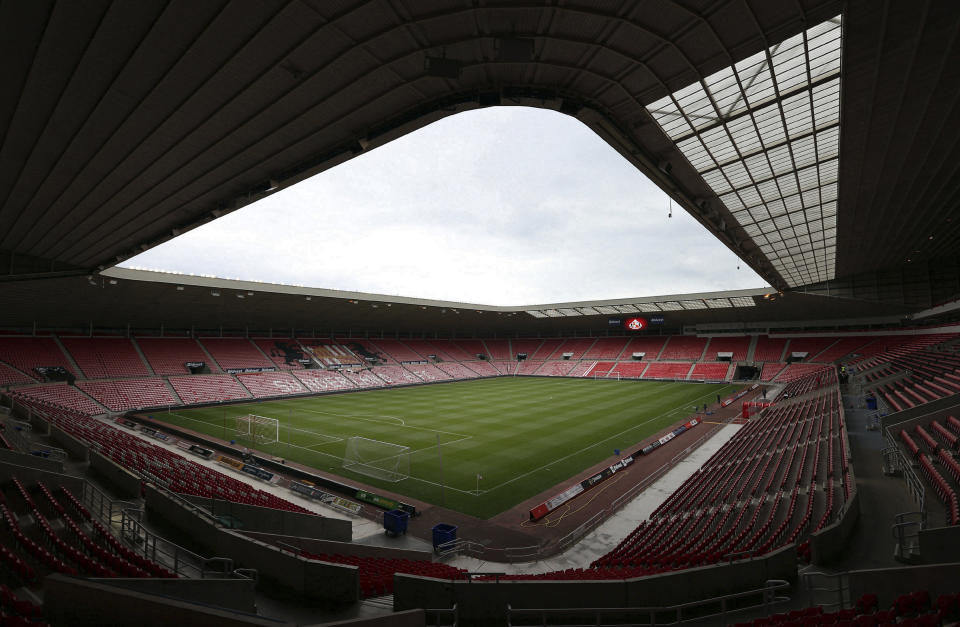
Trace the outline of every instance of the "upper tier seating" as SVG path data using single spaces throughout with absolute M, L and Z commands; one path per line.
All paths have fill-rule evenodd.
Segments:
M 816 357 L 816 361 L 826 363 L 831 363 L 851 353 L 857 352 L 860 348 L 869 343 L 874 338 L 868 337 L 839 337 L 836 342 L 820 353 Z
M 0 386 L 36 383 L 35 379 L 28 376 L 10 366 L 0 363 Z
M 211 372 L 219 372 L 219 368 L 216 363 L 212 363 L 210 358 L 193 338 L 137 338 L 136 342 L 156 374 L 161 375 L 181 375 L 190 373 L 189 369 L 184 365 L 188 362 L 204 362 Z
M 216 361 L 222 369 L 268 368 L 275 367 L 271 361 L 246 338 L 201 338 L 199 341 Z
M 362 360 L 345 346 L 341 344 L 335 344 L 324 341 L 312 339 L 302 339 L 298 341 L 307 353 L 324 366 L 357 365 L 361 365 Z
M 88 338 L 66 337 L 61 340 L 64 346 L 70 353 L 77 365 L 88 379 L 147 376 L 151 374 L 129 338 L 102 338 L 98 337 Z
M 808 353 L 806 361 L 820 361 L 819 354 L 838 340 L 834 337 L 813 337 L 800 336 L 796 337 L 791 337 L 787 349 L 787 358 L 793 353 Z
M 33 368 L 39 367 L 62 366 L 72 373 L 74 369 L 69 365 L 69 361 L 53 338 L 47 337 L 0 337 L 0 359 L 32 377 L 39 377 Z
M 643 378 L 681 379 L 682 380 L 687 378 L 693 364 L 690 362 L 651 362 L 643 374 Z
M 477 360 L 476 353 L 471 353 L 467 352 L 456 343 L 450 340 L 437 339 L 425 341 L 434 348 L 434 353 L 441 359 L 445 361 L 462 361 Z
M 290 394 L 304 393 L 308 391 L 298 380 L 288 372 L 265 372 L 267 373 L 244 374 L 237 375 L 238 379 L 250 392 L 256 398 L 279 396 Z
M 623 360 L 629 360 L 634 353 L 645 353 L 644 361 L 653 361 L 657 359 L 667 340 L 667 337 L 659 336 L 638 336 L 631 339 L 622 353 L 620 359 Z
M 323 392 L 345 390 L 357 388 L 349 380 L 337 371 L 331 370 L 308 369 L 294 372 L 293 375 L 305 386 L 312 392 Z
M 550 358 L 557 359 L 563 358 L 565 353 L 572 353 L 571 360 L 579 360 L 583 354 L 593 346 L 596 341 L 596 338 L 575 338 L 573 339 L 568 339 L 555 350 Z
M 623 337 L 601 337 L 596 340 L 592 347 L 583 354 L 582 359 L 602 359 L 606 360 L 610 359 L 614 360 L 618 359 L 623 352 L 629 342 L 629 338 Z
M 543 340 L 533 354 L 528 353 L 527 360 L 542 361 L 546 360 L 563 344 L 564 340 L 555 338 L 548 338 Z
M 219 375 L 201 375 L 170 377 L 169 381 L 183 402 L 187 405 L 250 398 L 250 394 L 243 388 L 233 376 L 223 374 Z
M 424 340 L 414 339 L 404 339 L 403 344 L 423 359 L 429 361 L 435 361 L 431 355 L 440 360 L 451 359 L 449 355 L 439 354 L 437 348 Z
M 489 357 L 486 347 L 482 340 L 464 339 L 453 340 L 453 344 L 460 349 L 460 355 L 459 359 L 466 361 L 479 359 L 478 355 L 484 355 Z
M 685 360 L 696 361 L 701 359 L 707 342 L 707 338 L 691 336 L 670 336 L 666 344 L 659 357 L 660 360 Z
M 793 363 L 786 366 L 774 379 L 778 382 L 787 382 L 801 377 L 805 377 L 813 373 L 824 370 L 824 364 L 820 363 Z
M 765 335 L 760 335 L 757 338 L 753 359 L 756 362 L 781 362 L 784 358 L 784 352 L 787 342 L 787 338 L 772 338 Z
M 748 336 L 719 336 L 710 338 L 704 357 L 704 361 L 716 361 L 718 353 L 727 352 L 732 353 L 732 361 L 737 362 L 746 360 L 751 338 Z
M 511 344 L 513 354 L 511 358 L 516 358 L 517 355 L 523 353 L 527 355 L 527 359 L 531 359 L 533 355 L 540 347 L 544 340 L 540 339 L 512 339 Z
M 51 406 L 62 409 L 73 410 L 89 415 L 95 415 L 105 413 L 104 409 L 75 387 L 63 384 L 54 384 L 34 387 L 18 388 L 13 391 L 13 396 L 28 400 L 41 401 Z
M 251 341 L 271 360 L 271 362 L 280 369 L 291 370 L 298 370 L 304 368 L 299 360 L 308 358 L 300 344 L 294 339 L 255 339 Z
M 398 362 L 411 362 L 428 361 L 427 357 L 411 349 L 403 342 L 399 340 L 383 339 L 371 340 L 368 342 L 376 347 L 381 353 L 388 355 L 391 360 Z
M 511 349 L 509 340 L 503 339 L 486 339 L 484 343 L 487 353 L 491 360 L 508 361 L 515 361 Z
M 692 372 L 689 378 L 697 380 L 728 380 L 728 375 L 734 366 L 730 363 L 726 362 L 702 362 L 695 364 Z
M 112 411 L 118 412 L 141 408 L 180 405 L 180 400 L 173 395 L 162 378 L 147 378 L 145 379 L 128 379 L 108 381 L 78 381 L 77 386 Z

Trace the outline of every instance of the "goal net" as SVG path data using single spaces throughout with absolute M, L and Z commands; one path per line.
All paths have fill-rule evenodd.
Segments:
M 242 416 L 238 416 L 236 424 L 236 434 L 241 437 L 251 440 L 258 444 L 270 444 L 279 442 L 279 422 L 277 419 L 251 414 Z
M 353 436 L 348 439 L 342 468 L 361 474 L 386 481 L 397 482 L 409 477 L 410 461 L 410 447 L 371 439 L 360 436 Z

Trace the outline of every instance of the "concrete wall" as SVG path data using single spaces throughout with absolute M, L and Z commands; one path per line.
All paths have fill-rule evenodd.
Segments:
M 344 620 L 344 621 L 327 622 L 318 624 L 314 627 L 336 627 L 341 626 L 348 627 L 424 627 L 426 624 L 426 616 L 424 611 L 420 610 L 411 610 L 377 617 Z
M 819 565 L 832 563 L 837 560 L 846 548 L 848 538 L 854 533 L 859 516 L 859 492 L 855 489 L 842 516 L 839 520 L 811 535 L 810 542 L 812 557 L 812 562 Z
M 125 589 L 130 591 L 162 596 L 182 601 L 252 614 L 256 614 L 255 594 L 256 582 L 249 579 L 221 579 L 207 578 L 201 579 L 131 578 L 101 579 L 93 577 L 90 581 Z
M 425 551 L 358 544 L 350 542 L 338 542 L 269 533 L 249 532 L 244 529 L 238 532 L 254 539 L 270 544 L 279 542 L 299 548 L 315 554 L 323 553 L 367 557 L 386 557 L 396 559 L 421 560 L 432 561 L 434 554 L 430 551 Z
M 358 568 L 351 566 L 330 564 L 301 558 L 236 531 L 229 530 L 190 510 L 187 506 L 149 484 L 146 491 L 146 508 L 151 517 L 155 516 L 185 533 L 208 555 L 231 558 L 237 567 L 256 568 L 261 576 L 289 587 L 300 594 L 332 604 L 353 603 L 359 598 L 359 583 Z
M 960 588 L 960 562 L 930 566 L 913 566 L 885 569 L 849 571 L 850 599 L 854 601 L 864 594 L 869 593 L 878 594 L 880 608 L 889 607 L 896 598 L 902 594 L 920 590 L 928 590 L 934 603 L 940 594 L 955 594 Z
M 57 473 L 63 473 L 63 464 L 61 461 L 32 455 L 28 453 L 17 451 L 4 449 L 0 449 L 0 463 L 10 463 L 15 465 L 39 469 Z
M 768 579 L 783 579 L 794 582 L 797 578 L 795 545 L 790 545 L 765 557 L 627 580 L 597 581 L 504 581 L 500 582 L 450 581 L 399 574 L 395 575 L 394 610 L 417 608 L 450 608 L 456 602 L 460 615 L 460 624 L 466 626 L 504 625 L 506 621 L 505 608 L 508 603 L 515 608 L 540 608 L 561 607 L 576 608 L 657 607 L 668 606 L 762 587 Z
M 141 490 L 141 481 L 139 477 L 94 450 L 89 450 L 89 457 L 90 467 L 101 475 L 106 481 L 112 485 L 121 498 L 135 498 L 140 496 Z
M 185 498 L 210 510 L 217 516 L 230 516 L 237 519 L 240 523 L 239 529 L 247 531 L 272 532 L 284 535 L 331 540 L 342 542 L 350 542 L 352 537 L 352 521 L 295 512 L 291 512 L 221 500 L 190 496 Z
M 921 559 L 927 564 L 950 562 L 960 562 L 960 526 L 949 526 L 947 527 L 930 528 L 919 531 L 919 539 Z
M 5 482 L 16 476 L 27 485 L 39 480 L 44 482 L 48 488 L 52 490 L 61 485 L 67 487 L 78 499 L 82 495 L 84 480 L 80 478 L 61 474 L 27 466 L 20 466 L 8 462 L 0 464 L 0 482 Z
M 254 625 L 285 625 L 289 623 L 242 614 L 154 595 L 128 590 L 97 581 L 54 574 L 44 579 L 44 618 L 52 624 L 77 626 L 134 625 L 141 627 L 167 627 L 172 624 L 181 627 L 205 627 L 211 625 L 227 627 Z
M 57 443 L 60 447 L 67 451 L 71 457 L 82 461 L 88 460 L 88 453 L 89 449 L 87 445 L 64 431 L 58 426 L 51 424 L 49 427 L 49 434 L 52 440 Z

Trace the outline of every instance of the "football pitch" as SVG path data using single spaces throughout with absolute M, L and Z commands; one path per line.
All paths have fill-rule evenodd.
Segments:
M 626 453 L 645 438 L 691 414 L 694 405 L 712 403 L 736 389 L 735 385 L 665 382 L 503 377 L 488 379 L 221 406 L 151 414 L 154 419 L 227 440 L 234 440 L 262 452 L 481 518 L 487 519 L 613 455 L 616 448 Z M 356 436 L 409 447 L 409 477 L 396 482 L 377 479 L 343 468 L 349 438 Z M 238 418 L 251 413 L 279 420 L 279 442 L 259 445 L 237 434 Z

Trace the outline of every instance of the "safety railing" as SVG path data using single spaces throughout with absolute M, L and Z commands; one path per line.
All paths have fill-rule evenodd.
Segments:
M 902 512 L 896 515 L 891 529 L 893 537 L 896 543 L 895 548 L 895 555 L 904 560 L 909 560 L 912 555 L 919 553 L 919 532 L 927 527 L 927 517 L 925 511 Z
M 833 573 L 815 572 L 801 573 L 802 585 L 808 596 L 808 605 L 812 606 L 816 605 L 836 611 L 851 607 L 849 580 L 846 572 Z
M 609 627 L 629 625 L 674 625 L 692 621 L 708 621 L 712 624 L 726 624 L 730 616 L 744 611 L 761 609 L 767 614 L 773 614 L 775 606 L 790 601 L 790 597 L 782 593 L 790 588 L 789 582 L 782 580 L 769 580 L 762 588 L 669 606 L 622 608 L 542 608 L 520 609 L 507 605 L 507 627 L 561 625 L 568 627 Z
M 459 623 L 459 616 L 457 606 L 455 603 L 452 608 L 427 608 L 424 610 L 425 614 L 425 625 L 428 627 L 458 627 Z

